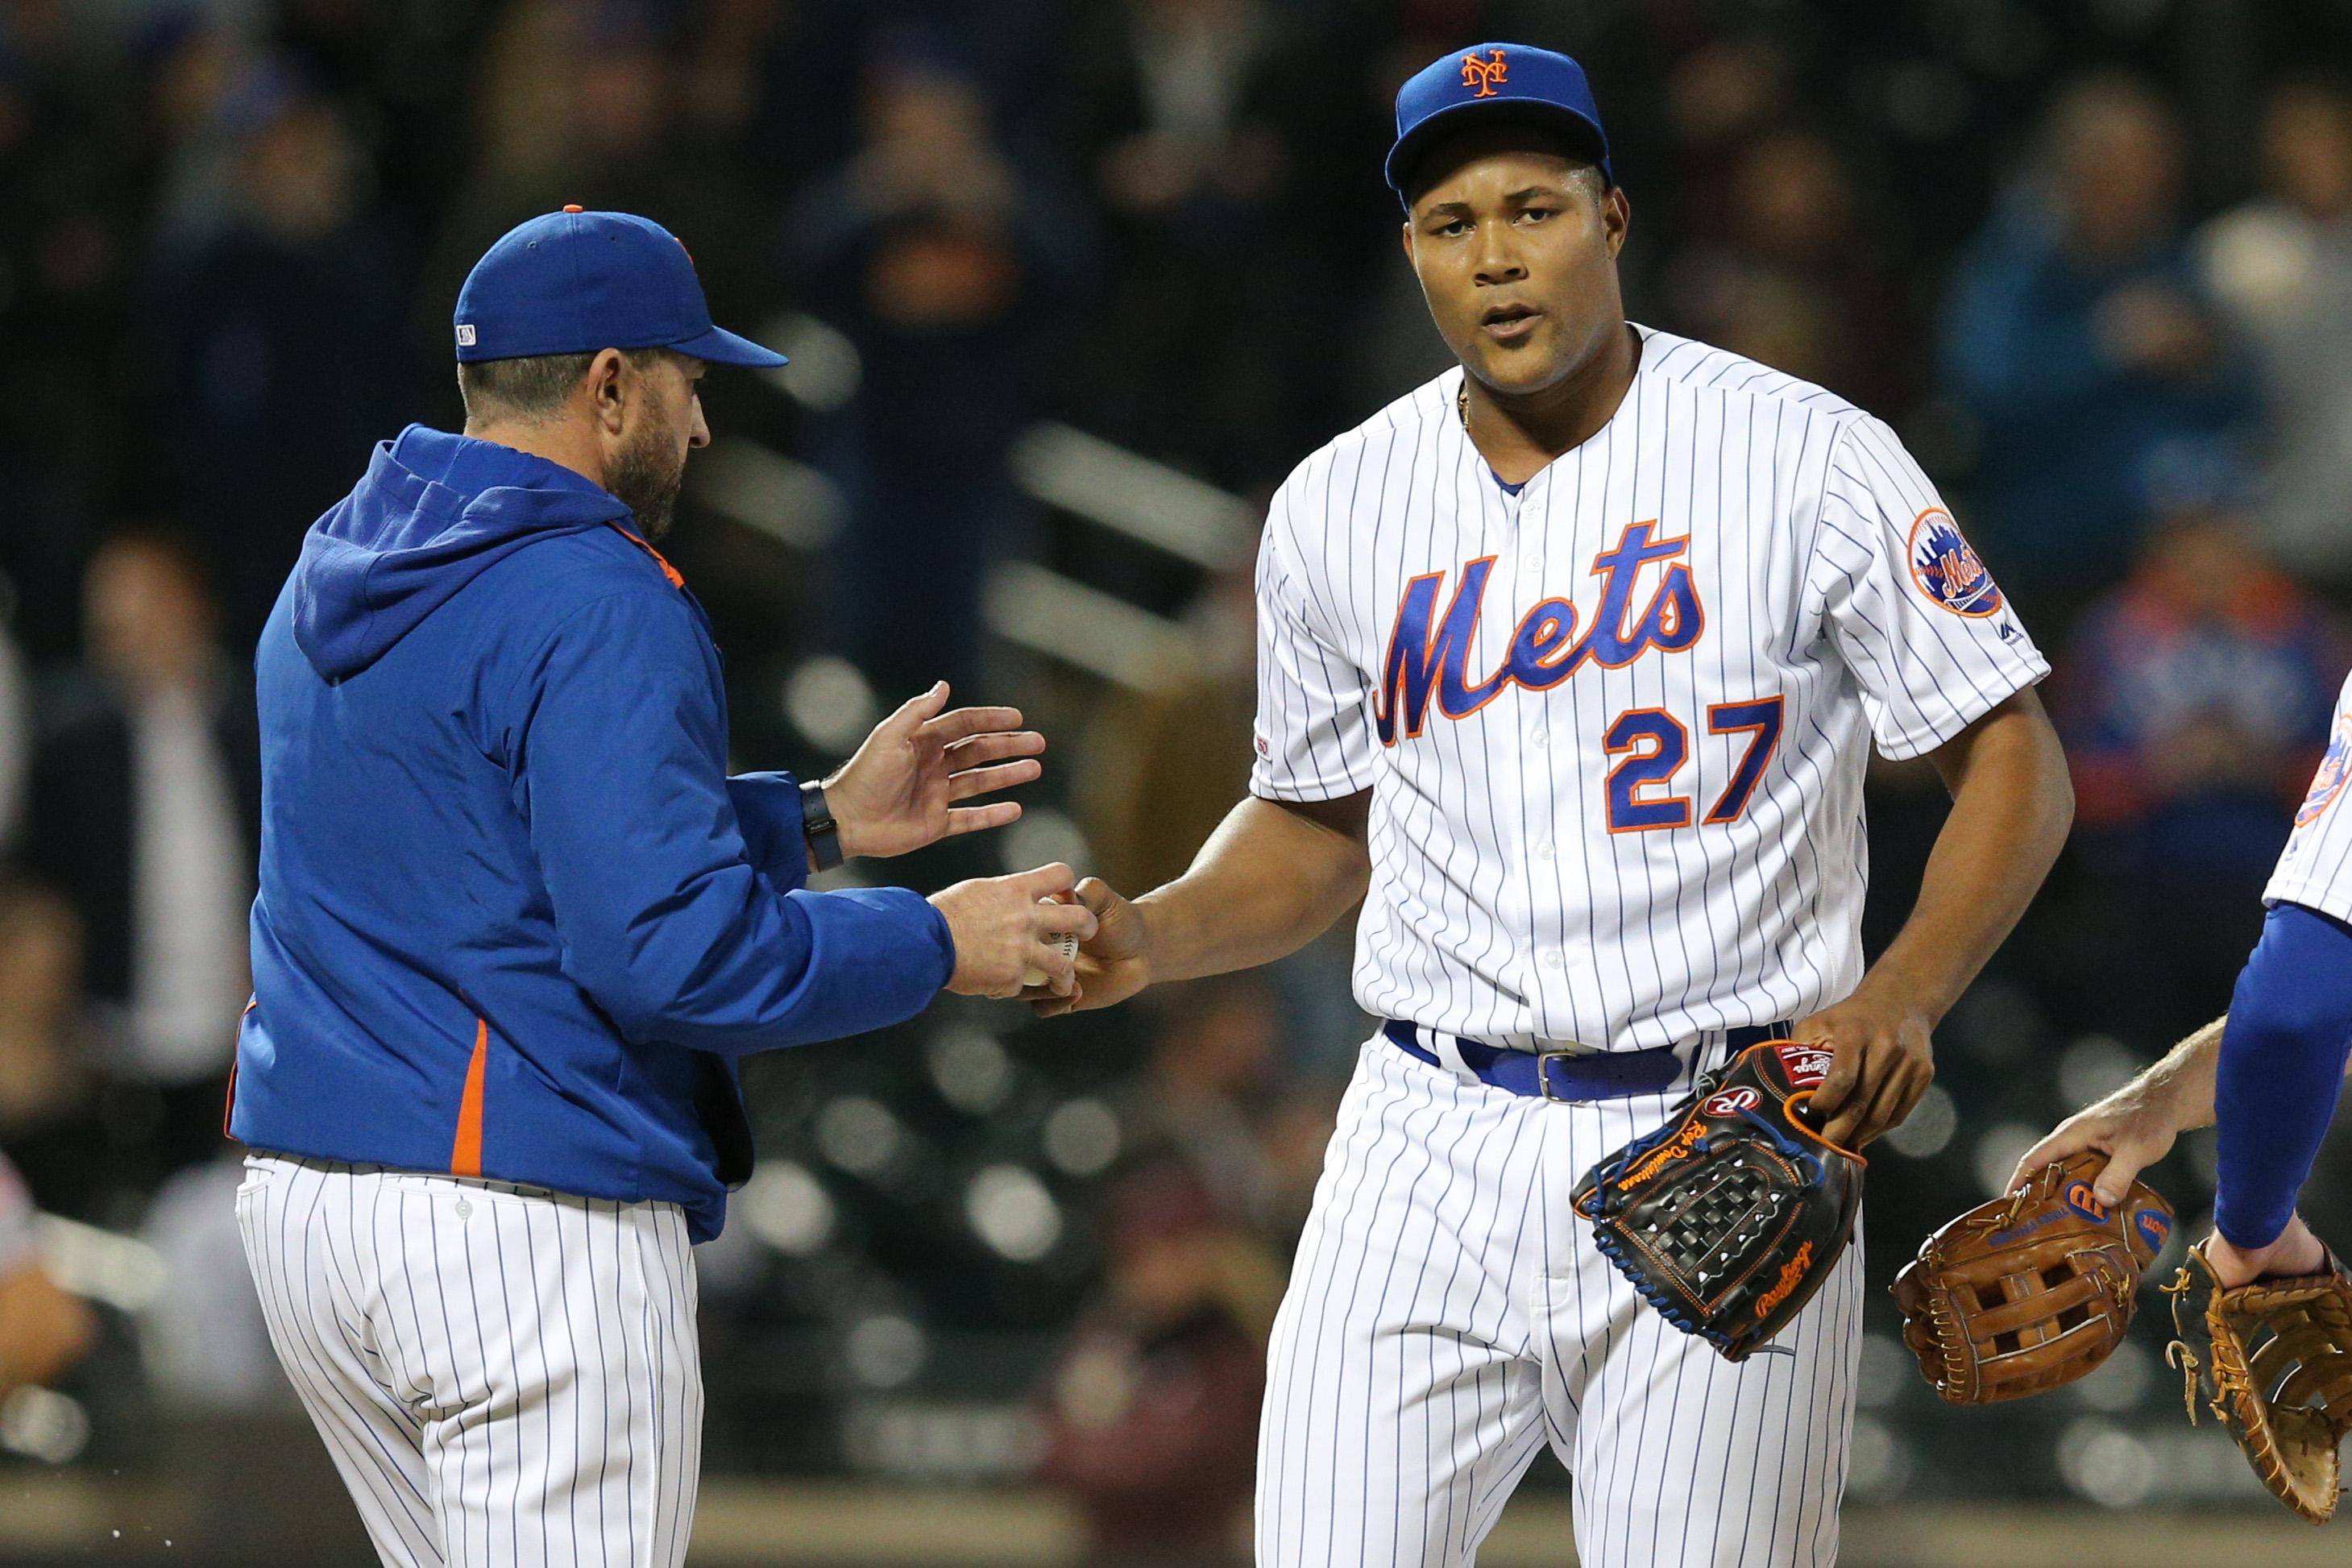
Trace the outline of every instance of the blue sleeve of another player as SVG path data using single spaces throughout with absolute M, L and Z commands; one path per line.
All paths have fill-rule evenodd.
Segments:
M 2258 942 L 2235 987 L 2220 1052 L 2215 1096 L 2220 1146 L 2216 1226 L 2232 1245 L 2248 1248 L 2266 1246 L 2284 1229 L 2335 1110 L 2352 1040 L 2352 926 L 2298 904 L 2282 903 L 2272 908 Z

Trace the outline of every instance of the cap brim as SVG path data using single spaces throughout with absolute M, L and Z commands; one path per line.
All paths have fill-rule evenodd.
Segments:
M 1499 98 L 1486 100 L 1473 99 L 1445 107 L 1426 117 L 1392 146 L 1383 167 L 1387 182 L 1402 200 L 1409 200 L 1406 182 L 1414 176 L 1414 168 L 1433 142 L 1468 124 L 1520 122 L 1554 130 L 1565 136 L 1580 153 L 1592 159 L 1612 183 L 1605 135 L 1599 126 L 1578 111 L 1536 100 Z
M 739 335 L 714 326 L 703 334 L 667 345 L 673 352 L 707 362 L 761 368 L 779 367 L 789 363 L 786 357 Z

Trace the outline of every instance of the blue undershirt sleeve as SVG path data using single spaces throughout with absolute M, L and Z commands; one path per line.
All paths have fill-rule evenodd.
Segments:
M 2215 1092 L 2220 1156 L 2215 1222 L 2223 1237 L 2242 1249 L 2267 1246 L 2284 1230 L 2336 1109 L 2352 1040 L 2352 926 L 2298 904 L 2279 902 L 2267 915 L 2262 937 L 2237 982 L 2220 1050 Z

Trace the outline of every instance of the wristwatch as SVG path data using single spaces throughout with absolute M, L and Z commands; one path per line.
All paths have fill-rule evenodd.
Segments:
M 842 865 L 843 856 L 837 823 L 827 802 L 822 783 L 805 782 L 799 785 L 803 816 L 803 834 L 815 868 L 821 872 Z

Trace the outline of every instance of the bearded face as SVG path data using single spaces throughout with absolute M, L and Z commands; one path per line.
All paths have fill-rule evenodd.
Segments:
M 683 481 L 688 446 L 671 427 L 648 426 L 624 446 L 608 465 L 604 488 L 631 509 L 641 535 L 649 542 L 658 542 L 670 529 Z

